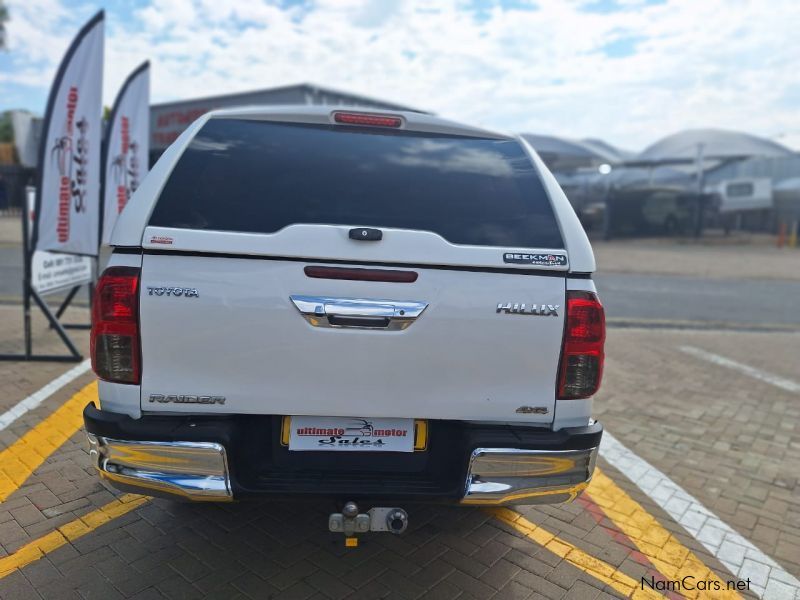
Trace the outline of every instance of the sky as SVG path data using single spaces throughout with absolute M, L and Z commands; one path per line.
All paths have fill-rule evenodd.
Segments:
M 447 118 L 508 132 L 529 132 L 577 138 L 600 138 L 625 149 L 639 150 L 663 136 L 687 128 L 709 127 L 740 130 L 776 139 L 800 134 L 800 2 L 794 0 L 469 0 L 137 0 L 106 2 L 73 0 L 6 0 L 12 20 L 7 25 L 8 50 L 0 53 L 0 111 L 20 107 L 41 115 L 59 61 L 77 30 L 100 8 L 106 9 L 104 104 L 110 105 L 127 74 L 146 58 L 152 62 L 152 101 L 157 102 L 237 92 L 307 82 L 432 111 Z

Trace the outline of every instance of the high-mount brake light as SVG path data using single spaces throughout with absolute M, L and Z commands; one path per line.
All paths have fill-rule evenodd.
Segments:
M 377 127 L 399 128 L 402 124 L 402 118 L 395 116 L 380 115 L 365 113 L 341 112 L 336 112 L 333 114 L 335 122 L 344 124 Z
M 419 273 L 412 271 L 377 269 L 344 268 L 313 266 L 305 266 L 304 271 L 307 277 L 315 278 L 345 280 L 399 283 L 412 283 L 416 281 Z
M 130 384 L 139 384 L 141 376 L 138 294 L 140 270 L 134 267 L 117 267 L 108 267 L 98 280 L 95 290 L 92 308 L 92 327 L 90 341 L 92 368 L 99 378 L 110 382 Z
M 598 390 L 601 383 L 604 359 L 605 323 L 604 308 L 594 293 L 582 291 L 568 291 L 565 332 L 559 369 L 558 399 L 578 399 L 590 397 Z

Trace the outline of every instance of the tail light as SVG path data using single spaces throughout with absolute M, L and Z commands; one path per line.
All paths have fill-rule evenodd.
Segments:
M 92 327 L 90 340 L 92 367 L 99 378 L 112 382 L 130 384 L 139 384 L 141 372 L 138 303 L 139 269 L 134 267 L 110 267 L 103 272 L 96 285 L 92 309 Z
M 601 382 L 604 360 L 605 320 L 603 307 L 594 293 L 581 291 L 567 291 L 566 324 L 559 372 L 558 399 L 578 399 L 590 397 L 598 390 Z

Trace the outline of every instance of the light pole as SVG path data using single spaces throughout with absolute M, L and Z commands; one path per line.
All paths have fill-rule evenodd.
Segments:
M 695 235 L 696 238 L 702 235 L 704 220 L 704 202 L 703 198 L 704 184 L 704 143 L 697 143 L 696 164 L 697 196 L 696 208 Z

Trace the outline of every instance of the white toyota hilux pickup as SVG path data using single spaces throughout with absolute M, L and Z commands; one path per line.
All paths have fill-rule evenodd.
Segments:
M 603 427 L 591 418 L 591 398 L 600 384 L 604 360 L 605 318 L 591 276 L 596 266 L 588 238 L 554 177 L 524 140 L 412 112 L 298 106 L 243 108 L 210 112 L 197 120 L 164 153 L 122 213 L 111 238 L 112 256 L 96 287 L 91 338 L 92 363 L 99 380 L 99 403 L 83 411 L 92 459 L 101 476 L 119 489 L 202 501 L 323 496 L 343 503 L 344 509 L 331 515 L 330 530 L 350 533 L 371 530 L 403 531 L 408 515 L 396 504 L 414 501 L 491 505 L 569 502 L 582 492 L 592 476 Z M 362 513 L 356 504 L 391 504 Z

